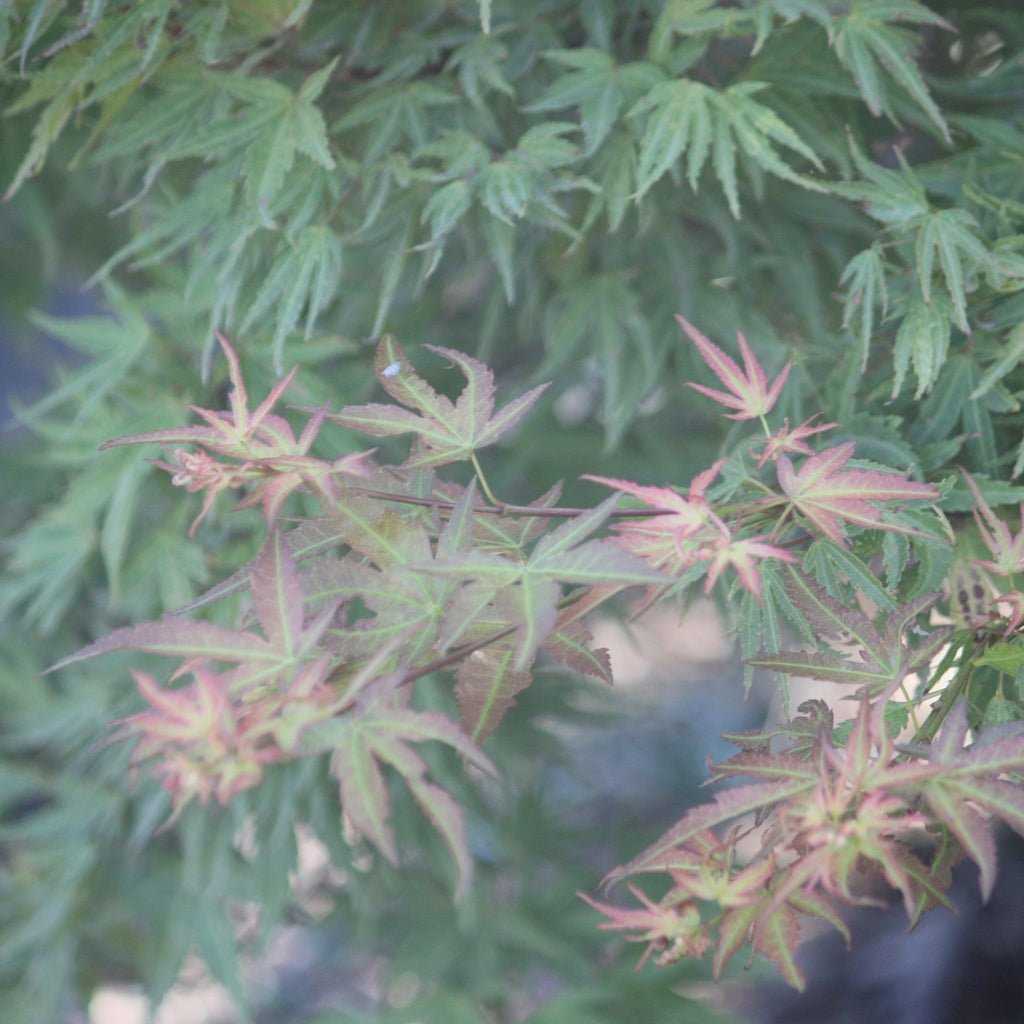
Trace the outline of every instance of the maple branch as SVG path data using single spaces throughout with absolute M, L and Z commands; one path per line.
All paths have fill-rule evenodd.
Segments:
M 500 503 L 496 505 L 473 505 L 474 514 L 498 515 L 514 515 L 555 518 L 574 518 L 591 511 L 591 509 L 564 507 L 552 507 L 542 508 Z M 396 494 L 349 484 L 348 489 L 376 499 L 450 511 L 455 508 L 456 503 L 445 499 L 421 498 Z M 609 514 L 609 518 L 645 518 L 667 514 L 670 510 L 645 508 L 647 509 L 616 509 Z
M 483 649 L 515 633 L 517 626 L 513 624 L 477 641 L 462 646 L 448 654 L 410 672 L 396 685 L 405 686 L 433 672 L 442 670 L 457 664 L 476 651 Z M 556 609 L 561 610 L 572 605 L 578 599 L 578 595 L 568 594 L 556 603 Z M 615 593 L 608 593 L 603 600 L 613 597 Z
M 463 646 L 450 653 L 408 673 L 397 685 L 404 686 L 436 671 L 442 670 L 458 663 L 471 654 L 488 646 L 514 633 L 518 627 L 511 625 L 480 640 Z

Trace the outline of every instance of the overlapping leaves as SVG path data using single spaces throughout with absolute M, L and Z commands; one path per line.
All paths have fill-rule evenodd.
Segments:
M 662 901 L 647 910 L 663 914 L 671 908 L 691 907 L 689 948 L 679 947 L 678 955 L 698 955 L 713 941 L 715 976 L 746 943 L 776 962 L 788 983 L 802 989 L 805 979 L 795 957 L 801 931 L 796 913 L 808 913 L 825 919 L 850 939 L 832 901 L 873 902 L 856 889 L 864 875 L 877 873 L 900 894 L 912 926 L 932 905 L 950 906 L 945 893 L 950 881 L 948 844 L 980 865 L 983 896 L 990 894 L 995 874 L 994 820 L 1000 819 L 1024 835 L 1024 798 L 1018 785 L 1003 776 L 1024 766 L 1024 738 L 1019 730 L 984 733 L 965 750 L 967 723 L 965 704 L 947 720 L 927 759 L 898 757 L 885 717 L 891 686 L 877 703 L 863 699 L 842 746 L 823 702 L 809 702 L 800 708 L 808 713 L 778 731 L 790 740 L 790 748 L 771 753 L 772 734 L 765 732 L 735 738 L 745 749 L 712 769 L 713 777 L 755 779 L 719 794 L 714 803 L 697 806 L 645 851 L 607 877 L 609 883 L 640 873 L 667 873 L 673 885 Z M 747 831 L 734 826 L 721 841 L 712 830 L 753 813 L 761 826 L 762 844 L 752 863 L 742 866 L 735 861 L 735 841 Z M 924 827 L 947 833 L 929 858 L 912 841 Z M 639 928 L 640 920 L 624 917 L 615 927 Z M 624 912 L 598 905 L 614 921 Z M 711 902 L 710 916 L 699 908 Z M 930 814 L 919 810 L 922 799 Z
M 694 191 L 709 157 L 734 217 L 740 217 L 737 150 L 756 167 L 778 177 L 812 189 L 821 188 L 806 172 L 796 170 L 779 155 L 777 145 L 785 148 L 820 170 L 822 162 L 795 130 L 767 106 L 752 98 L 766 87 L 764 83 L 750 81 L 737 83 L 721 91 L 685 77 L 657 85 L 628 112 L 631 117 L 647 117 L 640 145 L 637 173 L 637 197 L 641 197 L 662 177 L 676 166 L 685 153 L 685 175 Z

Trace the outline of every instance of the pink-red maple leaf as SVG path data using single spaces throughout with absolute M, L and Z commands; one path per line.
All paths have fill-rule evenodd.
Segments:
M 174 807 L 171 822 L 194 796 L 204 803 L 212 796 L 225 805 L 235 793 L 258 784 L 263 777 L 263 765 L 280 759 L 282 755 L 271 742 L 261 722 L 251 723 L 232 700 L 227 677 L 198 664 L 193 670 L 194 684 L 178 689 L 161 688 L 148 673 L 132 672 L 140 692 L 150 705 L 147 710 L 119 721 L 111 741 L 138 736 L 138 742 L 131 758 L 133 766 L 159 758 L 155 770 L 165 789 L 172 794 Z
M 297 441 L 287 420 L 271 412 L 297 372 L 297 367 L 284 377 L 252 413 L 237 355 L 225 335 L 215 332 L 227 361 L 232 388 L 229 394 L 230 411 L 217 412 L 195 406 L 189 407 L 207 422 L 205 426 L 195 425 L 121 437 L 102 444 L 101 449 L 129 444 L 156 443 L 172 450 L 176 463 L 154 460 L 154 464 L 172 474 L 174 484 L 191 491 L 206 490 L 202 509 L 190 527 L 191 537 L 221 492 L 254 483 L 254 490 L 235 507 L 240 510 L 261 502 L 268 526 L 273 524 L 286 497 L 303 487 L 315 491 L 331 506 L 336 492 L 336 477 L 342 473 L 364 477 L 369 473 L 364 463 L 373 450 L 348 454 L 330 463 L 308 455 L 326 417 L 327 406 L 314 410 Z M 183 444 L 200 445 L 200 451 L 192 452 L 172 446 Z M 240 460 L 238 464 L 219 462 L 214 455 Z
M 720 459 L 693 479 L 686 498 L 669 487 L 643 486 L 619 479 L 588 475 L 581 478 L 601 483 L 639 498 L 663 514 L 649 518 L 615 525 L 621 544 L 660 568 L 679 571 L 699 562 L 709 562 L 705 591 L 709 591 L 730 564 L 737 570 L 741 584 L 761 602 L 761 581 L 755 559 L 771 557 L 790 562 L 797 561 L 788 551 L 768 543 L 761 537 L 735 538 L 707 502 L 704 494 L 726 460 Z
M 626 885 L 634 897 L 642 904 L 641 908 L 632 909 L 617 907 L 599 902 L 580 891 L 576 894 L 592 907 L 607 916 L 608 920 L 598 925 L 601 930 L 619 930 L 636 932 L 626 937 L 633 941 L 647 941 L 648 945 L 637 967 L 641 967 L 651 954 L 655 953 L 655 962 L 662 966 L 675 962 L 685 956 L 702 957 L 710 944 L 707 924 L 703 923 L 695 903 L 688 899 L 667 904 L 656 904 L 634 885 Z
M 769 387 L 763 370 L 742 333 L 736 332 L 744 364 L 744 370 L 740 369 L 736 362 L 681 316 L 677 315 L 676 319 L 696 346 L 703 359 L 728 389 L 728 393 L 694 383 L 687 385 L 727 407 L 739 410 L 726 417 L 739 420 L 761 418 L 774 406 L 788 377 L 792 363 L 786 365 Z
M 765 445 L 757 464 L 760 470 L 769 461 L 775 461 L 781 453 L 787 453 L 813 455 L 813 451 L 804 439 L 817 433 L 823 432 L 838 426 L 835 422 L 811 426 L 812 422 L 820 414 L 816 414 L 798 427 L 790 429 L 788 418 L 784 422 L 784 426 L 769 437 L 755 440 L 752 444 Z
M 762 584 L 756 561 L 760 558 L 771 558 L 792 563 L 799 561 L 793 554 L 779 547 L 765 542 L 764 538 L 756 537 L 739 539 L 726 535 L 717 538 L 708 544 L 706 550 L 710 561 L 704 593 L 709 592 L 725 569 L 730 565 L 734 567 L 743 587 L 754 596 L 758 603 L 762 603 Z
M 993 556 L 993 560 L 987 561 L 972 559 L 973 563 L 1002 576 L 1010 576 L 1024 569 L 1024 525 L 1016 535 L 1012 534 L 1008 525 L 995 514 L 972 477 L 966 471 L 961 470 L 974 498 L 973 514 L 982 540 Z M 1020 521 L 1024 524 L 1024 501 L 1020 505 Z
M 856 442 L 847 442 L 809 457 L 797 472 L 786 455 L 780 455 L 778 461 L 778 478 L 780 487 L 790 500 L 791 505 L 827 537 L 843 547 L 848 546 L 840 520 L 872 528 L 910 533 L 910 529 L 881 521 L 881 510 L 876 503 L 899 502 L 914 500 L 938 500 L 942 495 L 931 485 L 909 480 L 901 474 L 870 469 L 843 469 L 854 453 Z
M 621 479 L 588 474 L 581 477 L 637 497 L 662 514 L 652 518 L 619 526 L 620 532 L 635 532 L 669 534 L 679 540 L 692 536 L 704 527 L 710 526 L 727 535 L 726 527 L 711 509 L 704 494 L 726 460 L 720 459 L 693 479 L 686 498 L 670 487 L 641 485 Z

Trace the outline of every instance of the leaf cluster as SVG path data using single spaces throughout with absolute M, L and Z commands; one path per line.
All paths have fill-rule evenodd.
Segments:
M 844 928 L 832 901 L 858 902 L 857 879 L 873 870 L 901 892 L 912 922 L 943 897 L 950 863 L 964 852 L 979 862 L 985 892 L 994 878 L 994 848 L 986 818 L 996 816 L 1024 829 L 1016 788 L 1003 777 L 1024 767 L 1015 734 L 992 745 L 990 732 L 962 756 L 969 704 L 947 683 L 941 706 L 914 727 L 917 746 L 897 749 L 888 730 L 890 700 L 900 688 L 912 714 L 916 702 L 905 683 L 916 672 L 932 685 L 931 665 L 953 636 L 953 626 L 923 627 L 940 594 L 911 594 L 899 607 L 888 591 L 862 585 L 873 569 L 851 550 L 851 532 L 903 538 L 905 559 L 915 547 L 944 545 L 940 518 L 906 513 L 906 503 L 940 500 L 938 489 L 874 467 L 847 469 L 854 442 L 816 452 L 784 424 L 776 435 L 767 424 L 787 380 L 788 366 L 772 386 L 742 335 L 745 370 L 685 320 L 684 329 L 728 390 L 699 389 L 769 432 L 756 465 L 754 448 L 717 462 L 695 479 L 687 493 L 593 476 L 649 506 L 617 517 L 613 538 L 593 536 L 616 512 L 617 496 L 589 510 L 553 507 L 551 493 L 523 507 L 498 502 L 481 476 L 476 452 L 513 428 L 539 396 L 538 388 L 495 411 L 493 374 L 476 359 L 443 349 L 467 380 L 456 402 L 437 394 L 390 335 L 379 343 L 378 380 L 397 403 L 310 410 L 300 440 L 272 409 L 295 374 L 287 375 L 252 412 L 234 348 L 221 336 L 233 383 L 229 413 L 195 409 L 207 424 L 121 438 L 121 444 L 193 445 L 161 465 L 180 487 L 206 491 L 204 513 L 226 488 L 249 490 L 236 509 L 262 504 L 268 535 L 255 561 L 191 607 L 247 589 L 252 610 L 235 629 L 178 614 L 121 628 L 56 664 L 57 670 L 119 649 L 171 657 L 179 664 L 165 686 L 145 672 L 134 676 L 148 709 L 120 721 L 113 738 L 135 740 L 132 766 L 149 765 L 171 796 L 174 819 L 192 799 L 224 803 L 263 782 L 266 765 L 329 756 L 350 841 L 366 840 L 394 868 L 404 861 L 393 828 L 388 770 L 399 776 L 452 853 L 458 896 L 466 896 L 472 865 L 461 803 L 435 781 L 420 744 L 442 743 L 461 755 L 465 767 L 498 772 L 479 746 L 529 685 L 540 653 L 610 683 L 607 655 L 591 649 L 583 615 L 631 585 L 648 587 L 641 608 L 705 579 L 705 591 L 746 592 L 766 622 L 788 615 L 819 649 L 761 654 L 749 665 L 849 686 L 860 710 L 844 736 L 825 704 L 802 707 L 816 716 L 782 729 L 796 741 L 777 752 L 764 732 L 742 738 L 742 753 L 713 768 L 713 779 L 746 776 L 756 779 L 692 810 L 658 842 L 609 877 L 667 870 L 675 884 L 657 905 L 635 889 L 645 909 L 630 912 L 595 903 L 611 917 L 607 927 L 641 929 L 661 964 L 704 953 L 716 942 L 716 974 L 749 938 L 797 986 L 803 981 L 795 962 L 799 912 L 815 913 Z M 379 464 L 370 449 L 332 461 L 306 455 L 319 428 L 327 421 L 374 436 L 413 433 L 410 455 L 399 465 Z M 459 719 L 416 705 L 417 682 L 451 669 Z M 765 835 L 759 860 L 736 866 L 737 827 L 720 840 L 711 829 L 750 813 Z M 434 467 L 470 460 L 491 503 L 478 500 L 476 488 L 441 479 Z M 299 489 L 316 496 L 320 512 L 286 528 L 285 499 Z M 929 864 L 912 851 L 905 837 L 915 829 L 942 833 L 941 852 Z M 849 601 L 869 589 L 883 609 L 884 629 Z M 1002 537 L 1005 531 L 970 480 L 983 519 Z M 722 907 L 718 919 L 701 915 L 696 899 Z M 713 488 L 723 471 L 733 478 L 727 497 Z M 804 460 L 796 471 L 786 450 Z
M 475 781 L 514 762 L 498 757 L 514 703 L 540 700 L 539 665 L 611 682 L 608 655 L 591 649 L 585 615 L 639 586 L 638 608 L 704 591 L 727 609 L 748 674 L 772 672 L 784 705 L 794 676 L 842 688 L 855 711 L 837 726 L 819 704 L 745 739 L 718 773 L 748 780 L 666 833 L 670 895 L 610 920 L 643 935 L 659 961 L 710 951 L 717 970 L 749 940 L 793 981 L 797 914 L 827 918 L 876 878 L 900 890 L 912 920 L 942 897 L 949 864 L 966 854 L 992 883 L 991 822 L 1018 823 L 1016 734 L 1022 703 L 1021 414 L 1023 18 L 996 6 L 898 0 L 409 0 L 400 4 L 274 0 L 60 4 L 20 0 L 0 6 L 2 230 L 14 241 L 0 256 L 0 314 L 24 353 L 54 343 L 46 393 L 11 384 L 19 432 L 0 452 L 6 560 L 0 591 L 6 685 L 0 769 L 11 781 L 0 827 L 0 877 L 10 898 L 0 924 L 0 983 L 18 994 L 12 1021 L 91 989 L 101 948 L 160 994 L 198 934 L 205 961 L 242 1001 L 226 905 L 254 900 L 283 913 L 297 820 L 311 823 L 352 878 L 412 876 L 424 856 L 470 904 Z M 39 302 L 59 268 L 93 286 L 85 306 L 11 325 L 11 313 Z M 165 907 L 135 949 L 125 935 L 152 906 Z M 261 856 L 239 856 L 236 836 L 255 821 Z M 736 845 L 753 828 L 764 846 L 748 864 Z M 519 397 L 495 402 L 495 372 Z M 111 720 L 120 743 L 92 749 Z M 161 446 L 158 459 L 139 460 L 134 444 Z M 29 680 L 46 662 L 63 666 L 42 683 Z M 596 504 L 594 483 L 622 494 Z

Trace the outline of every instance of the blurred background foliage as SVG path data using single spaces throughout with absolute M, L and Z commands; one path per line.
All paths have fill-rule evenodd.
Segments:
M 302 364 L 288 398 L 297 405 L 358 403 L 375 395 L 372 340 L 390 329 L 440 389 L 456 384 L 422 343 L 460 348 L 489 362 L 508 388 L 555 381 L 513 442 L 483 458 L 499 493 L 525 503 L 564 477 L 569 504 L 595 498 L 584 471 L 680 485 L 736 441 L 683 381 L 713 383 L 678 338 L 677 311 L 722 345 L 743 329 L 768 372 L 795 361 L 783 412 L 794 425 L 820 411 L 866 456 L 935 480 L 964 464 L 996 504 L 1020 498 L 1024 264 L 1024 17 L 1016 3 L 895 0 L 332 0 L 9 1 L 0 4 L 0 179 L 0 317 L 7 398 L 0 466 L 5 567 L 0 583 L 0 999 L 5 1022 L 73 1020 L 100 981 L 139 981 L 158 999 L 191 951 L 244 1003 L 236 949 L 238 907 L 261 905 L 257 940 L 299 913 L 289 881 L 301 821 L 326 844 L 346 880 L 317 929 L 336 956 L 383 950 L 390 972 L 434 979 L 405 1006 L 349 1005 L 350 1020 L 556 1021 L 713 1020 L 715 1013 L 675 994 L 698 976 L 690 966 L 632 976 L 572 893 L 596 877 L 670 818 L 622 819 L 622 804 L 587 822 L 548 802 L 539 759 L 569 756 L 546 723 L 579 719 L 588 702 L 560 675 L 534 690 L 490 744 L 508 782 L 484 797 L 452 767 L 447 783 L 474 805 L 482 874 L 469 905 L 449 906 L 444 863 L 408 816 L 408 873 L 399 878 L 344 844 L 326 773 L 291 765 L 225 810 L 194 810 L 156 836 L 168 805 L 151 782 L 126 790 L 127 750 L 95 746 L 107 723 L 139 706 L 121 660 L 36 678 L 42 667 L 115 626 L 175 609 L 249 558 L 260 538 L 220 507 L 191 542 L 186 533 L 198 505 L 129 447 L 96 454 L 107 439 L 182 423 L 188 404 L 221 408 L 227 376 L 211 335 L 219 327 L 235 340 L 251 394 L 265 393 L 285 368 Z M 355 449 L 359 438 L 325 428 L 320 455 Z M 670 764 L 659 784 L 683 801 L 689 769 Z M 625 714 L 606 702 L 600 720 Z

